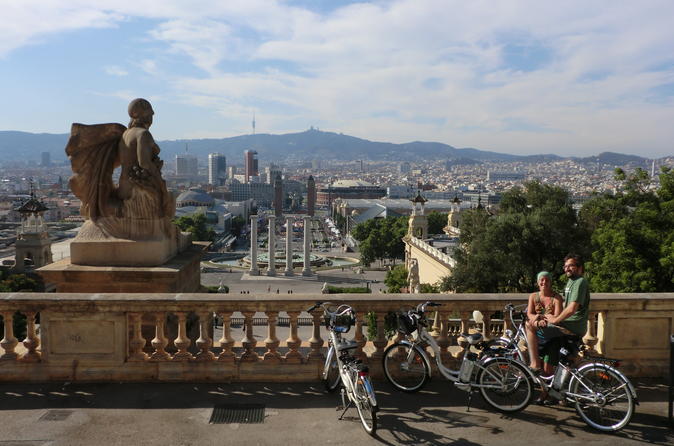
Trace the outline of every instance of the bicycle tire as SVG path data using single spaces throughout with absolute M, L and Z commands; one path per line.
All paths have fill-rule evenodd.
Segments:
M 335 349 L 331 346 L 327 353 L 323 374 L 324 378 L 322 380 L 327 391 L 330 392 L 334 392 L 340 386 L 341 382 L 341 377 L 339 371 L 337 359 Z
M 396 389 L 410 393 L 418 391 L 424 386 L 430 377 L 430 367 L 423 351 L 416 345 L 412 346 L 408 344 L 397 343 L 390 346 L 384 351 L 383 360 L 383 367 L 384 373 L 387 379 Z
M 534 391 L 534 386 L 532 378 L 526 368 L 518 362 L 505 358 L 498 357 L 486 361 L 478 371 L 475 380 L 478 385 L 491 387 L 479 387 L 482 398 L 488 405 L 501 412 L 510 413 L 521 411 L 529 405 L 533 397 Z
M 623 428 L 630 422 L 635 410 L 635 402 L 630 388 L 630 384 L 624 376 L 612 367 L 602 364 L 593 364 L 581 367 L 578 371 L 578 377 L 573 376 L 569 384 L 569 392 L 576 395 L 588 394 L 588 399 L 580 397 L 571 397 L 575 403 L 576 411 L 586 424 L 595 429 L 604 432 L 615 432 Z M 588 401 L 591 395 L 601 394 L 599 401 Z
M 363 428 L 369 435 L 374 436 L 377 428 L 377 416 L 376 414 L 377 410 L 376 406 L 373 406 L 369 397 L 369 393 L 364 383 L 364 379 L 369 381 L 369 377 L 360 377 L 356 380 L 355 387 L 355 396 L 356 406 Z M 372 388 L 371 383 L 370 384 L 370 388 Z

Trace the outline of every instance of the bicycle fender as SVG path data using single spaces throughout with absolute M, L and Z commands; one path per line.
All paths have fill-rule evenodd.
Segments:
M 626 382 L 629 390 L 633 398 L 636 405 L 639 405 L 639 403 L 636 391 L 631 382 L 628 378 L 617 369 L 604 363 L 594 362 L 589 363 L 585 364 L 578 368 L 579 372 L 583 371 L 588 368 L 593 367 L 600 367 L 609 370 L 617 375 Z
M 431 379 L 432 377 L 432 370 L 433 370 L 429 359 L 426 352 L 422 349 L 419 346 L 419 349 L 423 352 L 422 357 L 425 363 L 428 368 L 428 378 Z M 414 344 L 406 340 L 402 340 L 397 343 L 403 345 L 405 345 L 411 348 L 414 348 Z

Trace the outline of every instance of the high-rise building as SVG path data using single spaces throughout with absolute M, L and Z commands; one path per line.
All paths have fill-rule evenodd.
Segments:
M 244 153 L 244 174 L 246 183 L 250 182 L 250 177 L 257 176 L 259 175 L 258 167 L 258 163 L 257 152 L 253 150 L 245 150 Z
M 42 152 L 41 155 L 41 166 L 44 167 L 48 167 L 51 165 L 50 154 L 49 152 Z
M 310 175 L 307 181 L 307 211 L 308 215 L 313 217 L 315 213 L 316 195 L 316 189 L 314 177 Z
M 237 174 L 237 170 L 236 166 L 228 166 L 227 169 L 227 179 L 234 179 L 235 175 Z
M 282 169 L 277 166 L 273 164 L 269 164 L 271 165 L 265 168 L 264 182 L 268 184 L 273 184 L 275 179 L 277 175 L 281 175 L 282 173 Z
M 175 157 L 176 163 L 176 176 L 195 177 L 198 175 L 198 167 L 197 160 L 196 156 L 187 154 L 180 154 Z
M 223 184 L 227 177 L 227 172 L 226 157 L 219 153 L 210 153 L 208 156 L 208 182 L 212 185 L 219 186 Z
M 277 218 L 279 218 L 282 216 L 283 204 L 283 184 L 281 174 L 277 173 L 275 178 L 273 182 L 274 192 L 274 213 Z

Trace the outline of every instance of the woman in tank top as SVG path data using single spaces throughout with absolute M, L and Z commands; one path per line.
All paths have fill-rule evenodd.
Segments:
M 545 319 L 545 314 L 551 314 L 555 316 L 562 312 L 563 304 L 563 300 L 561 296 L 552 289 L 552 279 L 550 273 L 546 271 L 541 271 L 537 276 L 537 284 L 540 290 L 531 294 L 528 300 L 527 316 L 528 318 L 527 324 L 535 330 L 527 330 L 527 335 L 530 336 L 539 328 L 545 327 L 548 323 Z M 531 368 L 535 367 L 532 354 L 530 354 L 531 362 Z M 533 342 L 529 339 L 529 346 Z

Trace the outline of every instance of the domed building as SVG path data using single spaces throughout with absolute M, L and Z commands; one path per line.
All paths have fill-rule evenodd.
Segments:
M 176 202 L 176 207 L 179 208 L 191 206 L 196 207 L 210 207 L 214 205 L 215 201 L 213 197 L 208 194 L 205 190 L 197 188 L 191 188 L 188 190 L 183 192 L 177 197 Z

